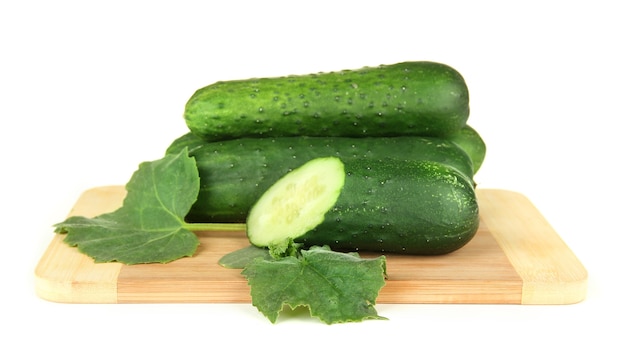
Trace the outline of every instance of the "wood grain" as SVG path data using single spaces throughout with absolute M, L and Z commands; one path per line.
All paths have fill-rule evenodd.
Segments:
M 38 295 L 47 300 L 70 303 L 117 303 L 117 279 L 123 264 L 115 263 L 95 264 L 92 259 L 63 243 L 64 235 L 55 235 L 52 241 L 40 260 L 35 271 L 35 284 Z M 90 217 L 113 210 L 121 206 L 125 195 L 124 187 L 114 186 L 95 188 L 84 192 L 70 211 L 68 215 L 81 215 Z
M 499 191 L 481 191 L 479 199 L 480 209 L 490 214 L 482 216 L 486 225 L 524 282 L 522 292 L 522 304 L 566 304 L 582 300 L 586 296 L 587 284 L 587 271 L 575 255 L 540 213 L 525 196 L 519 193 Z
M 587 271 L 572 252 L 529 201 L 521 194 L 504 190 L 481 189 L 477 191 L 481 213 L 481 223 L 475 238 L 460 250 L 447 255 L 430 257 L 387 255 L 388 279 L 379 296 L 377 303 L 457 303 L 522 304 L 566 304 L 579 302 L 586 296 Z M 248 242 L 243 232 L 199 232 L 198 236 L 201 244 L 195 255 L 166 264 L 125 265 L 117 263 L 95 264 L 93 260 L 63 243 L 63 235 L 55 235 L 35 270 L 36 291 L 41 298 L 52 301 L 72 303 L 250 303 L 250 290 L 239 270 L 223 268 L 216 263 L 226 253 L 247 246 Z M 114 210 L 120 206 L 125 194 L 123 186 L 90 188 L 79 199 L 69 215 L 93 216 Z M 361 256 L 376 256 L 370 253 Z

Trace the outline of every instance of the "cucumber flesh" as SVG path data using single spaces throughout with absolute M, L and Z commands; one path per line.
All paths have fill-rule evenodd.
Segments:
M 267 247 L 282 243 L 314 228 L 324 220 L 325 213 L 329 211 L 335 203 L 345 182 L 345 175 L 343 163 L 337 158 L 332 157 L 313 159 L 283 177 L 267 190 L 250 212 L 248 220 L 247 233 L 251 244 L 262 247 Z

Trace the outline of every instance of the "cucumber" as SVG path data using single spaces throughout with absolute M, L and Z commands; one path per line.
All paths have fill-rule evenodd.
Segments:
M 480 134 L 475 129 L 468 125 L 445 137 L 446 139 L 451 141 L 467 153 L 472 161 L 473 173 L 476 174 L 482 165 L 486 155 L 486 145 Z
M 186 219 L 191 222 L 244 222 L 251 207 L 268 188 L 281 177 L 292 170 L 315 158 L 334 156 L 342 160 L 357 159 L 385 160 L 389 159 L 430 160 L 440 162 L 456 168 L 471 179 L 473 170 L 471 161 L 466 153 L 450 141 L 429 137 L 414 137 L 366 138 L 310 137 L 248 138 L 208 143 L 192 134 L 188 133 L 173 141 L 166 153 L 177 153 L 186 147 L 190 155 L 195 158 L 200 176 L 200 192 Z
M 185 105 L 184 118 L 190 131 L 208 141 L 251 137 L 320 136 L 359 137 L 412 135 L 427 136 L 440 136 L 452 133 L 465 125 L 469 115 L 469 92 L 463 77 L 450 66 L 435 62 L 416 61 L 334 72 L 268 78 L 222 81 L 201 88 L 192 95 Z
M 247 219 L 247 235 L 251 244 L 260 247 L 280 246 L 291 240 L 306 246 L 327 245 L 333 250 L 354 251 L 368 251 L 403 254 L 428 255 L 447 254 L 460 248 L 472 239 L 477 231 L 479 223 L 479 210 L 473 185 L 464 174 L 453 168 L 433 161 L 415 161 L 359 159 L 343 162 L 333 157 L 312 160 L 283 177 L 268 189 L 253 206 Z

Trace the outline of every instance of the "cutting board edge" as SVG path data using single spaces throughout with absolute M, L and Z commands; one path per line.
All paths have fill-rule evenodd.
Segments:
M 34 274 L 34 283 L 36 295 L 47 301 L 63 303 L 118 303 L 117 286 L 117 278 L 123 266 L 119 263 L 107 263 L 97 264 L 89 257 L 81 253 L 75 248 L 69 246 L 63 242 L 64 235 L 55 233 L 52 239 L 37 265 Z M 79 215 L 94 216 L 102 213 L 101 203 L 106 203 L 113 209 L 121 206 L 126 195 L 125 185 L 103 185 L 86 189 L 81 194 L 69 212 L 68 217 L 74 215 L 80 209 Z
M 55 280 L 48 279 L 42 276 L 35 275 L 35 292 L 38 297 L 44 300 L 57 303 L 74 304 L 114 304 L 118 303 L 117 298 L 117 287 L 116 282 L 107 283 L 103 282 L 82 282 Z
M 47 249 L 41 258 L 34 271 L 34 285 L 36 295 L 44 300 L 61 303 L 117 303 L 117 278 L 123 266 L 119 263 L 113 263 L 97 264 L 89 257 L 81 253 L 75 248 L 69 246 L 63 242 L 63 235 L 55 234 Z M 67 259 L 59 259 L 59 256 L 67 257 Z M 97 276 L 91 278 L 86 276 Z
M 527 196 L 519 192 L 502 189 L 477 189 L 480 208 L 486 208 L 490 211 L 497 211 L 504 201 L 512 208 L 524 207 L 533 211 L 523 217 L 509 214 L 513 212 L 518 214 L 522 211 L 500 211 L 502 215 L 493 215 L 482 219 L 522 279 L 523 283 L 521 305 L 555 305 L 576 304 L 586 299 L 588 279 L 588 272 L 582 263 Z M 526 242 L 533 240 L 542 240 L 545 246 L 550 248 L 549 252 L 523 248 L 528 248 Z M 522 227 L 527 226 L 530 220 L 534 230 L 522 231 Z M 519 220 L 526 220 L 524 226 Z M 506 234 L 502 231 L 508 227 Z

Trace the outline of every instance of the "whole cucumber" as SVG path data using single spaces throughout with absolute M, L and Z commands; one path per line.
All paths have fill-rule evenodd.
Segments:
M 457 169 L 467 177 L 472 180 L 473 169 L 470 158 L 464 151 L 450 141 L 432 137 L 414 137 L 406 136 L 384 138 L 301 137 L 247 138 L 208 143 L 193 134 L 188 133 L 175 140 L 168 148 L 167 153 L 177 153 L 186 147 L 190 155 L 195 158 L 200 177 L 200 190 L 197 200 L 192 207 L 187 219 L 193 222 L 244 222 L 251 207 L 264 191 L 281 177 L 306 162 L 315 158 L 333 156 L 343 160 L 379 160 L 384 161 L 388 159 L 413 160 L 429 160 L 446 164 Z
M 450 253 L 462 247 L 474 237 L 479 225 L 479 210 L 473 186 L 464 175 L 454 168 L 433 161 L 412 161 L 359 159 L 343 162 L 333 157 L 314 159 L 281 178 L 263 194 L 251 210 L 246 224 L 248 238 L 253 245 L 262 247 L 281 246 L 290 239 L 307 246 L 328 245 L 332 250 L 365 251 L 405 254 L 434 255 Z
M 186 103 L 184 114 L 185 121 L 191 132 L 209 141 L 249 137 L 316 136 L 360 137 L 413 135 L 428 136 L 440 136 L 452 133 L 465 125 L 469 116 L 469 95 L 467 86 L 461 74 L 449 66 L 440 63 L 424 61 L 411 61 L 389 65 L 315 74 L 241 80 L 221 81 L 197 90 Z

